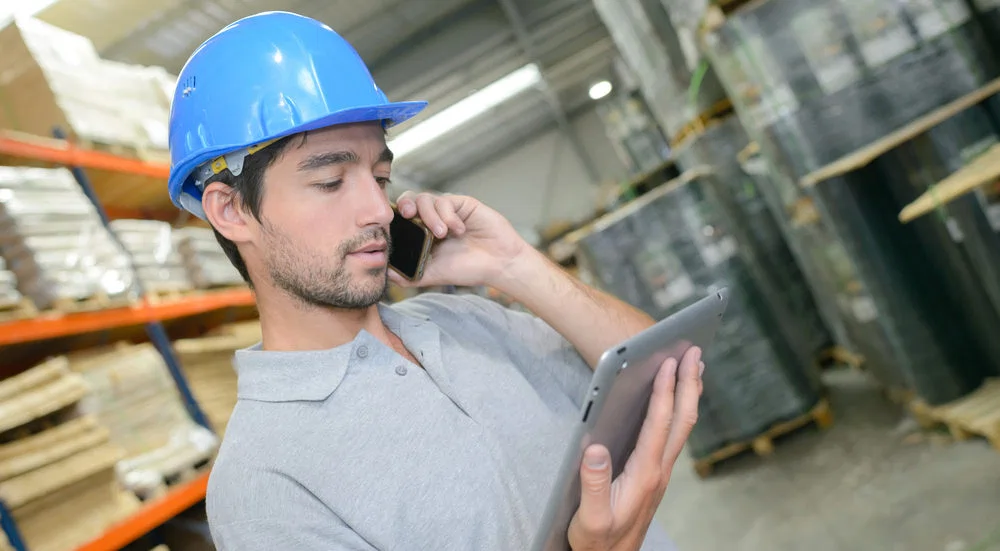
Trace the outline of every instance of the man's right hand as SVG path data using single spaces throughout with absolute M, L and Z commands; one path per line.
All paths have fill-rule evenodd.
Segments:
M 666 490 L 673 467 L 697 419 L 698 403 L 702 391 L 701 376 L 703 367 L 700 348 L 692 347 L 683 355 L 679 368 L 676 360 L 670 358 L 662 365 L 654 383 L 652 398 L 636 446 L 621 475 L 613 482 L 610 453 L 603 445 L 592 445 L 585 450 L 581 472 L 582 493 L 580 506 L 571 522 L 568 533 L 569 543 L 574 551 L 635 551 L 640 549 L 650 524 Z

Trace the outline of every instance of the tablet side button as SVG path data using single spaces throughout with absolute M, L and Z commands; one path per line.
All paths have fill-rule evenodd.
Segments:
M 582 421 L 586 422 L 589 416 L 590 411 L 593 404 L 593 400 L 589 400 L 587 405 L 585 409 Z

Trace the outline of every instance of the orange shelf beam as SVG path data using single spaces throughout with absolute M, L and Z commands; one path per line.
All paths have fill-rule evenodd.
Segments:
M 166 495 L 145 505 L 130 517 L 112 526 L 97 538 L 79 547 L 75 551 L 117 551 L 148 533 L 204 499 L 206 495 L 209 473 L 205 473 L 194 480 L 176 487 Z
M 69 141 L 41 137 L 10 131 L 0 131 L 0 154 L 23 159 L 48 162 L 69 166 L 74 166 L 167 179 L 169 175 L 169 165 L 165 163 L 157 163 L 128 158 L 104 152 L 75 147 Z
M 143 324 L 156 321 L 164 321 L 192 316 L 225 308 L 254 306 L 255 302 L 253 295 L 247 288 L 207 293 L 203 295 L 188 297 L 177 300 L 158 303 L 143 302 L 133 306 L 115 308 L 104 310 L 68 314 L 51 317 L 44 316 L 32 319 L 13 321 L 0 324 L 0 346 L 30 342 Z

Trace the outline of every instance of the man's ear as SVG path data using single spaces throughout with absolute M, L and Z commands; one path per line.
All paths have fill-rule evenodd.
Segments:
M 206 216 L 211 225 L 226 238 L 235 243 L 244 242 L 250 240 L 251 236 L 249 225 L 248 214 L 243 207 L 237 192 L 231 187 L 220 182 L 213 182 L 206 187 L 203 193 L 202 204 Z

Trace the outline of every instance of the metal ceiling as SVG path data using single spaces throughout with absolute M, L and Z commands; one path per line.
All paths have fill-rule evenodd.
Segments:
M 589 0 L 143 0 L 62 0 L 41 14 L 40 18 L 92 38 L 105 57 L 125 62 L 162 66 L 176 74 L 195 47 L 223 26 L 246 15 L 269 10 L 288 10 L 319 19 L 347 37 L 367 62 L 379 84 L 393 100 L 422 99 L 432 102 L 422 115 L 392 132 L 399 132 L 530 61 L 540 64 L 546 85 L 528 92 L 400 160 L 398 167 L 404 177 L 428 188 L 440 187 L 478 165 L 505 153 L 533 134 L 555 127 L 564 130 L 572 145 L 572 127 L 565 122 L 591 104 L 587 90 L 593 81 L 612 77 L 612 61 L 616 53 L 615 46 Z

